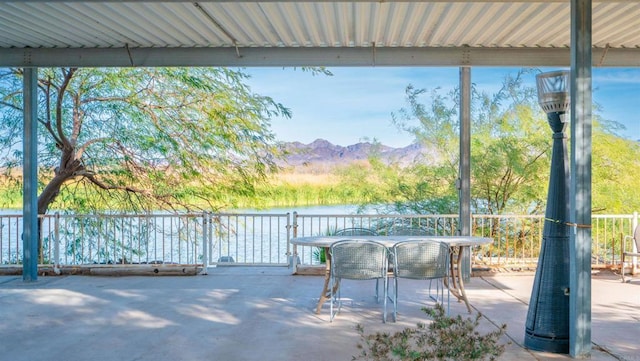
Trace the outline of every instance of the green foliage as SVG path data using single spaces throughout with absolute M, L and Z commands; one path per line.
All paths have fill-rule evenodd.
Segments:
M 631 213 L 640 209 L 640 197 L 637 196 L 637 192 L 640 187 L 640 179 L 635 170 L 640 169 L 640 142 L 621 138 L 605 130 L 600 122 L 596 120 L 594 124 L 592 147 L 592 190 L 593 196 L 592 203 L 594 212 L 605 213 Z
M 507 211 L 525 213 L 537 210 L 544 198 L 542 190 L 546 188 L 546 176 L 548 172 L 549 131 L 544 115 L 535 102 L 535 89 L 523 86 L 523 76 L 527 73 L 523 71 L 513 77 L 509 76 L 504 80 L 502 88 L 494 94 L 481 93 L 472 88 L 472 140 L 471 153 L 472 175 L 472 202 L 476 213 L 500 214 Z M 426 100 L 429 106 L 424 105 L 422 97 L 428 93 L 423 89 L 416 89 L 411 85 L 407 87 L 407 107 L 394 114 L 394 122 L 401 129 L 414 134 L 416 141 L 426 146 L 432 153 L 432 157 L 407 169 L 419 179 L 413 185 L 404 187 L 403 195 L 414 204 L 413 211 L 432 212 L 444 213 L 452 210 L 452 200 L 457 199 L 457 191 L 454 186 L 458 175 L 459 153 L 459 120 L 458 115 L 459 99 L 456 91 L 445 96 L 434 90 Z M 411 190 L 429 188 L 433 191 L 413 195 Z M 425 164 L 431 170 L 424 170 Z
M 18 209 L 23 206 L 22 201 L 23 192 L 22 185 L 21 181 L 12 178 L 4 177 L 0 176 L 0 208 L 9 209 Z
M 273 116 L 290 116 L 290 110 L 270 98 L 253 93 L 243 82 L 248 78 L 242 71 L 219 68 L 63 68 L 59 69 L 41 69 L 39 73 L 40 100 L 39 159 L 42 186 L 38 204 L 39 213 L 44 213 L 53 204 L 58 208 L 82 211 L 111 207 L 115 210 L 136 211 L 147 209 L 193 208 L 193 199 L 212 208 L 220 208 L 220 194 L 247 196 L 254 193 L 256 185 L 265 180 L 267 175 L 277 169 L 274 159 L 280 154 L 269 124 Z M 0 166 L 10 178 L 21 165 L 22 156 L 18 143 L 22 138 L 21 69 L 0 69 L 0 151 L 3 155 Z
M 314 261 L 318 262 L 318 263 L 322 264 L 326 263 L 326 255 L 325 248 L 319 247 L 315 248 L 314 249 L 312 255 Z
M 472 88 L 471 136 L 471 173 L 472 207 L 475 213 L 498 214 L 512 213 L 535 214 L 543 212 L 547 192 L 552 140 L 546 117 L 536 102 L 536 89 L 524 85 L 523 78 L 531 72 L 524 70 L 504 79 L 502 88 L 494 94 L 482 93 Z M 429 148 L 430 156 L 391 177 L 385 178 L 384 183 L 390 186 L 398 200 L 391 209 L 403 213 L 448 213 L 457 208 L 457 189 L 453 186 L 458 176 L 459 122 L 458 112 L 459 102 L 457 90 L 443 96 L 437 88 L 431 92 L 409 85 L 406 90 L 407 106 L 393 114 L 393 122 L 401 129 L 414 135 L 415 140 Z M 640 201 L 632 192 L 640 186 L 640 180 L 631 169 L 638 169 L 640 156 L 640 143 L 618 137 L 615 132 L 622 127 L 620 123 L 598 117 L 599 106 L 594 106 L 593 137 L 593 212 L 629 213 L 638 209 Z M 570 130 L 567 126 L 566 134 L 570 137 Z
M 440 360 L 444 361 L 473 360 L 494 360 L 504 352 L 505 345 L 499 343 L 499 339 L 506 333 L 506 325 L 502 325 L 498 330 L 483 334 L 476 330 L 482 317 L 479 312 L 474 319 L 469 318 L 464 319 L 459 315 L 455 317 L 446 316 L 444 308 L 441 304 L 437 304 L 434 309 L 428 308 L 422 310 L 433 319 L 429 324 L 418 323 L 415 328 L 406 328 L 392 334 L 379 332 L 367 335 L 360 324 L 356 328 L 362 341 L 357 345 L 362 352 L 352 360 L 389 361 L 393 360 L 406 361 Z

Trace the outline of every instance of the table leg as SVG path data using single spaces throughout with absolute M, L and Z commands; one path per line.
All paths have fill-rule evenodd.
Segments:
M 463 301 L 465 304 L 469 313 L 471 313 L 471 308 L 464 288 L 464 284 L 461 264 L 462 262 L 462 258 L 460 255 L 462 254 L 463 246 L 457 248 L 458 256 L 454 265 L 453 261 L 454 253 L 451 254 L 450 265 L 451 279 L 451 284 L 446 284 L 450 291 L 459 301 Z
M 316 314 L 320 314 L 322 306 L 325 302 L 331 298 L 331 292 L 329 291 L 329 287 L 331 275 L 331 256 L 328 248 L 324 248 L 325 256 L 325 275 L 324 284 L 321 295 L 320 295 L 316 310 Z M 333 291 L 334 295 L 339 287 L 339 281 L 334 285 Z

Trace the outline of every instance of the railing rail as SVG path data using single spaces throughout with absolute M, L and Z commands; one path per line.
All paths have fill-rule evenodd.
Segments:
M 355 227 L 374 229 L 378 234 L 441 235 L 456 235 L 458 215 L 323 214 L 273 213 L 219 213 L 203 212 L 178 214 L 94 214 L 88 215 L 56 214 L 39 216 L 40 228 L 40 263 L 53 265 L 175 263 L 184 264 L 286 266 L 296 262 L 309 265 L 320 264 L 319 251 L 310 247 L 293 247 L 289 242 L 291 237 L 333 234 L 338 229 Z M 543 216 L 519 215 L 472 215 L 472 235 L 494 238 L 492 244 L 475 249 L 473 261 L 476 265 L 497 266 L 536 265 L 545 220 Z M 624 236 L 632 234 L 638 222 L 638 213 L 626 215 L 594 215 L 592 219 L 592 263 L 594 267 L 619 267 L 621 252 L 633 244 L 623 244 Z M 0 214 L 0 265 L 17 265 L 22 263 L 22 214 Z

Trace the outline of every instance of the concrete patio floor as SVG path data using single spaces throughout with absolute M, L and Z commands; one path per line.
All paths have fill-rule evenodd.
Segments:
M 318 276 L 292 276 L 287 268 L 218 267 L 209 269 L 208 275 L 147 277 L 140 276 L 118 277 L 71 276 L 39 277 L 37 282 L 25 283 L 20 276 L 0 276 L 0 360 L 13 361 L 62 360 L 66 361 L 149 360 L 159 361 L 192 360 L 248 361 L 291 360 L 326 361 L 349 360 L 358 353 L 356 346 L 359 340 L 354 326 L 360 322 L 368 334 L 377 331 L 391 332 L 428 320 L 420 309 L 425 299 L 425 282 L 401 280 L 398 322 L 381 323 L 382 308 L 373 298 L 373 282 L 344 281 L 342 297 L 350 298 L 332 324 L 328 322 L 328 303 L 319 316 L 314 311 L 323 280 Z M 605 271 L 593 275 L 591 360 L 640 360 L 640 278 L 624 285 L 616 274 Z M 507 324 L 506 351 L 499 360 L 569 360 L 569 355 L 534 352 L 523 348 L 524 327 L 533 279 L 532 273 L 499 273 L 491 276 L 474 277 L 467 287 L 468 296 L 474 309 L 483 313 L 481 331 L 493 330 L 498 325 Z M 451 313 L 469 316 L 463 304 L 452 298 Z

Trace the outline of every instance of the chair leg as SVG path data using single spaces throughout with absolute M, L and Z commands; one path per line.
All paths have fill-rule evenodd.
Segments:
M 431 279 L 429 281 L 429 297 L 437 303 L 441 303 L 444 308 L 444 301 L 445 303 L 444 294 L 446 291 L 447 295 L 447 316 L 450 312 L 450 293 L 448 288 L 445 283 L 445 278 L 436 279 L 436 286 L 435 297 L 431 294 L 432 288 L 432 282 L 435 280 Z
M 398 295 L 398 278 L 394 276 L 393 300 L 393 305 L 394 309 L 393 310 L 393 316 L 394 322 L 397 322 L 397 315 Z
M 341 295 L 340 287 L 336 290 L 334 286 L 335 286 L 336 282 L 341 282 L 332 277 L 331 279 L 330 296 L 330 322 L 332 322 L 336 314 L 340 312 L 341 306 L 341 298 L 340 293 Z M 337 302 L 338 304 L 338 308 L 336 312 L 334 314 L 334 303 Z M 337 294 L 336 296 L 336 292 L 337 290 Z
M 436 294 L 435 298 L 432 294 L 432 285 L 433 279 L 429 279 L 429 286 L 428 293 L 428 297 L 437 302 L 438 300 L 438 294 L 439 290 L 437 286 L 436 289 Z
M 329 286 L 330 291 L 330 295 L 329 299 L 330 303 L 330 320 L 328 321 L 332 322 L 334 316 L 333 309 L 334 305 L 334 301 L 333 278 L 331 278 L 330 287 Z
M 388 277 L 384 277 L 383 279 L 384 287 L 383 294 L 384 298 L 383 305 L 383 323 L 386 323 L 387 317 L 387 307 L 388 287 Z
M 450 314 L 450 291 L 447 287 L 446 291 L 447 293 L 447 316 L 451 315 Z M 443 292 L 445 292 L 444 281 L 444 279 L 442 282 Z
M 625 277 L 625 255 L 623 252 L 621 262 L 621 274 L 622 282 L 624 283 L 626 282 Z
M 445 303 L 444 295 L 445 291 L 447 293 L 447 297 L 446 301 L 447 305 L 446 311 L 448 316 L 450 313 L 450 294 L 449 289 L 445 287 L 444 280 L 445 279 L 440 279 L 438 283 L 437 282 L 438 290 L 438 291 L 440 295 L 440 299 L 443 306 L 444 308 L 444 301 Z
M 338 308 L 337 313 L 340 313 L 342 304 L 341 290 L 342 289 L 338 288 L 337 293 L 337 302 Z

